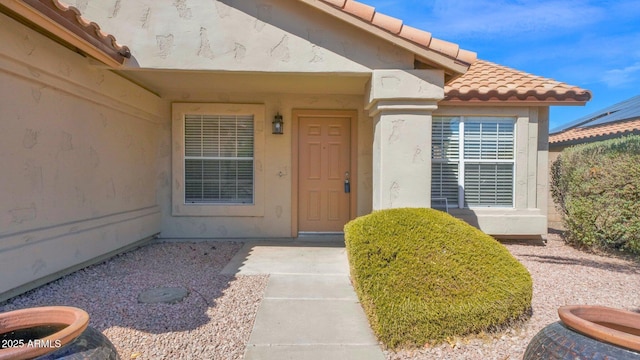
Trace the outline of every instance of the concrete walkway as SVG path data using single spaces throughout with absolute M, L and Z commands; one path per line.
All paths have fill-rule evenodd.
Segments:
M 385 360 L 384 356 L 374 336 L 349 280 L 349 268 L 343 241 L 329 241 L 319 242 L 298 241 L 278 242 L 248 242 L 222 271 L 228 274 L 270 274 L 264 298 L 260 306 L 245 354 L 245 360 L 298 359 L 350 359 Z

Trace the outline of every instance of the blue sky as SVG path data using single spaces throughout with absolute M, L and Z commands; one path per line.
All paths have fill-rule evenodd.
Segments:
M 585 106 L 551 107 L 551 129 L 621 101 L 640 94 L 640 4 L 639 0 L 599 1 L 575 0 L 359 0 L 374 7 L 377 11 L 402 19 L 405 24 L 431 32 L 434 37 L 456 43 L 465 49 L 477 52 L 479 58 L 588 89 L 592 92 L 592 100 Z

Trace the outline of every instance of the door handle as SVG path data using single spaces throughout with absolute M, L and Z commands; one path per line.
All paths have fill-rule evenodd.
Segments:
M 346 193 L 350 193 L 350 175 L 348 171 L 346 172 L 345 173 L 344 188 L 344 192 Z

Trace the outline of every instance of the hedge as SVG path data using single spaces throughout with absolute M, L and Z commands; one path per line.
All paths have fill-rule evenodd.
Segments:
M 567 230 L 565 234 L 566 241 L 572 244 L 593 249 L 617 250 L 636 254 L 640 254 L 640 136 L 636 135 L 566 148 L 552 165 L 552 176 L 551 187 L 552 195 L 562 216 Z
M 448 338 L 499 328 L 528 313 L 531 306 L 532 280 L 526 268 L 515 259 L 503 245 L 474 227 L 443 212 L 431 209 L 404 208 L 378 211 L 356 219 L 345 226 L 345 240 L 354 287 L 372 327 L 381 342 L 390 348 L 419 346 L 442 341 Z

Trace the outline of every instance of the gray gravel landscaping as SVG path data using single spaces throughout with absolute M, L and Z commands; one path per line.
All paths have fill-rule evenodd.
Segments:
M 267 281 L 267 276 L 231 276 L 218 274 L 241 247 L 242 243 L 222 242 L 202 242 L 198 243 L 164 243 L 152 244 L 131 252 L 113 258 L 101 264 L 89 267 L 17 297 L 0 307 L 0 312 L 35 306 L 62 305 L 75 306 L 86 310 L 90 316 L 90 325 L 104 333 L 116 347 L 122 359 L 241 359 L 243 355 Z M 189 293 L 181 302 L 172 304 L 158 303 L 142 303 L 138 301 L 139 294 L 146 290 L 165 286 L 185 288 Z
M 201 242 L 197 243 L 155 243 L 79 271 L 15 298 L 0 306 L 0 312 L 34 306 L 55 305 L 70 305 L 85 309 L 91 315 L 91 325 L 105 334 L 115 345 L 122 359 L 241 359 L 268 279 L 266 275 L 220 275 L 220 271 L 241 247 L 241 242 Z M 451 340 L 447 343 L 418 349 L 386 353 L 388 360 L 425 359 L 521 359 L 528 342 L 542 327 L 557 320 L 557 308 L 562 305 L 577 304 L 601 305 L 640 312 L 640 263 L 619 257 L 584 253 L 565 245 L 558 235 L 551 234 L 547 243 L 526 241 L 505 241 L 505 246 L 529 269 L 534 281 L 533 316 L 524 323 L 504 332 Z M 138 302 L 138 295 L 144 291 L 162 287 L 177 287 L 186 289 L 189 293 L 183 301 L 172 304 Z
M 543 327 L 558 320 L 557 311 L 558 306 L 583 304 L 606 306 L 640 312 L 640 263 L 618 257 L 585 253 L 566 245 L 557 234 L 550 234 L 546 246 L 542 242 L 520 241 L 508 241 L 502 242 L 515 257 L 527 267 L 533 279 L 532 317 L 523 324 L 498 334 L 486 334 L 464 339 L 453 339 L 448 343 L 422 349 L 387 352 L 387 359 L 392 360 L 421 359 L 461 359 L 474 360 L 497 359 L 495 360 L 521 359 L 531 338 Z

